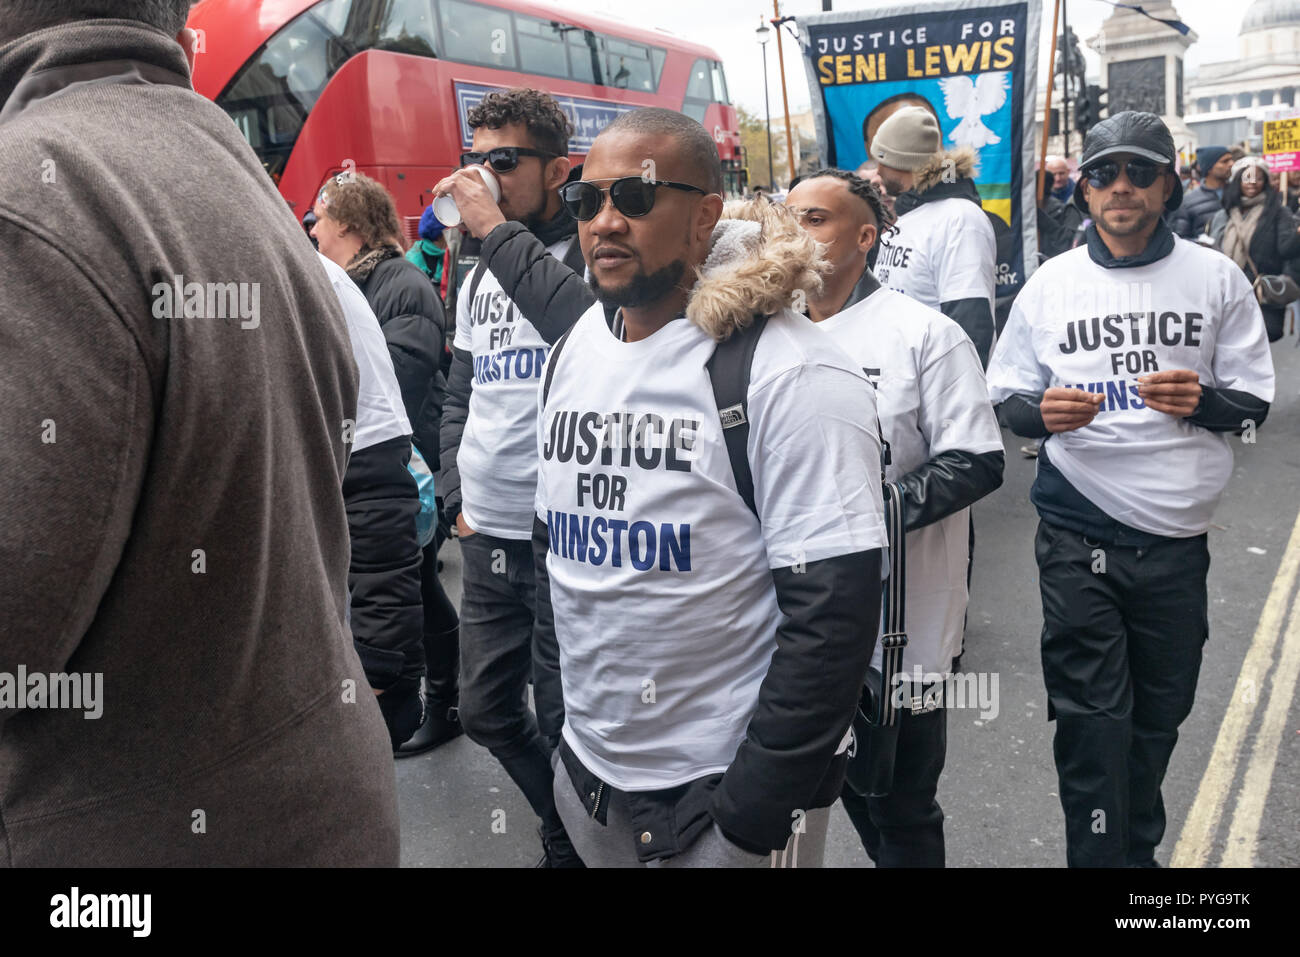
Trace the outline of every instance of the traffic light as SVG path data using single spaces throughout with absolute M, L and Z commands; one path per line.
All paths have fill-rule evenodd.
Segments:
M 1090 96 L 1092 86 L 1078 93 L 1075 104 L 1075 128 L 1081 132 L 1086 132 L 1096 121 L 1094 106 Z
M 1109 95 L 1096 84 L 1088 84 L 1076 98 L 1075 111 L 1075 128 L 1081 132 L 1085 132 L 1102 119 L 1102 112 L 1106 107 L 1105 99 Z

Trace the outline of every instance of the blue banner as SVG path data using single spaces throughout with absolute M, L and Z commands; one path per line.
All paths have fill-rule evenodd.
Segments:
M 620 114 L 637 108 L 637 104 L 630 104 L 572 96 L 552 94 L 559 105 L 572 121 L 575 133 L 569 142 L 569 151 L 573 154 L 584 154 L 588 152 L 597 135 Z M 472 108 L 478 105 L 489 92 L 505 88 L 501 87 L 454 81 L 454 91 L 462 137 L 462 150 L 472 149 L 472 131 L 468 124 L 468 114 Z
M 975 182 L 985 209 L 999 220 L 998 298 L 1014 295 L 1037 263 L 1037 247 L 1034 148 L 1036 80 L 1041 8 L 1040 0 L 995 4 L 973 0 L 942 0 L 935 2 L 893 4 L 881 10 L 820 14 L 798 18 L 821 150 L 827 165 L 853 171 L 868 161 L 867 144 L 884 119 L 903 106 L 922 106 L 934 114 L 942 134 L 941 150 L 969 146 L 977 152 L 978 164 Z M 1009 231 L 1012 242 L 1000 241 Z

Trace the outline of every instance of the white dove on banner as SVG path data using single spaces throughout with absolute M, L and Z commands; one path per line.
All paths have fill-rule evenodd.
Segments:
M 938 80 L 944 97 L 944 106 L 949 118 L 960 121 L 947 138 L 955 145 L 979 149 L 986 145 L 999 143 L 1001 138 L 983 123 L 981 117 L 995 112 L 1002 108 L 1006 100 L 1010 76 L 1009 71 L 983 73 L 975 77 L 962 75 L 943 78 Z

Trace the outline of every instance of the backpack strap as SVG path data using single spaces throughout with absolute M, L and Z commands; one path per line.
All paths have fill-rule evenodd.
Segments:
M 756 315 L 752 322 L 718 344 L 706 365 L 710 378 L 733 474 L 738 490 L 747 507 L 757 516 L 753 478 L 747 452 L 749 432 L 748 407 L 748 392 L 755 348 L 769 317 Z
M 573 328 L 571 326 L 557 341 L 550 351 L 542 391 L 542 403 L 543 409 L 548 398 L 553 376 L 561 350 Z

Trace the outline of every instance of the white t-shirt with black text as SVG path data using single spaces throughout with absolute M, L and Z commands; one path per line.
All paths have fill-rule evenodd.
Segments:
M 468 296 L 473 273 L 465 280 L 458 298 L 454 347 L 470 353 L 474 364 L 473 381 L 467 419 L 456 456 L 461 479 L 462 510 L 466 523 L 476 532 L 514 540 L 531 538 L 537 463 L 535 430 L 538 394 L 549 346 L 531 322 L 509 299 L 490 270 L 484 269 L 472 302 Z M 551 244 L 547 252 L 562 260 L 576 236 Z
M 885 479 L 893 483 L 937 455 L 956 450 L 974 453 L 1003 452 L 1001 433 L 990 404 L 984 374 L 975 348 L 960 326 L 942 314 L 890 289 L 881 288 L 860 302 L 816 324 L 845 351 L 877 387 L 876 400 L 882 435 L 891 448 Z M 904 672 L 910 676 L 918 664 L 926 674 L 947 675 L 960 647 L 968 596 L 969 508 L 906 535 L 906 621 L 908 641 L 903 658 Z M 873 664 L 880 667 L 881 651 L 878 643 Z
M 1172 253 L 1150 264 L 1109 270 L 1094 262 L 1084 246 L 1049 259 L 1031 277 L 1016 300 L 987 370 L 990 394 L 995 405 L 1014 394 L 1038 394 L 1050 387 L 1072 387 L 1106 396 L 1090 425 L 1045 439 L 1049 460 L 1083 496 L 1115 520 L 1154 535 L 1182 538 L 1204 533 L 1233 468 L 1229 436 L 1148 408 L 1138 394 L 1138 375 L 1173 369 L 1194 369 L 1203 385 L 1244 391 L 1267 402 L 1274 397 L 1274 373 L 1263 318 L 1249 282 L 1232 260 L 1218 252 L 1177 238 Z
M 748 395 L 749 455 L 761 525 L 738 494 L 706 365 L 715 343 L 692 322 L 679 317 L 644 340 L 624 343 L 614 336 L 598 303 L 576 323 L 561 351 L 548 398 L 538 413 L 537 515 L 548 523 L 551 540 L 547 561 L 565 704 L 564 738 L 585 766 L 620 790 L 664 789 L 724 770 L 731 764 L 756 706 L 782 619 L 771 571 L 885 546 L 873 389 L 847 357 L 803 317 L 787 310 L 770 318 L 756 346 Z
M 983 298 L 988 299 L 991 316 L 995 305 L 996 237 L 985 211 L 975 203 L 965 198 L 948 198 L 922 204 L 899 217 L 894 229 L 883 231 L 873 272 L 882 285 L 902 293 L 937 311 L 943 303 L 966 299 Z

